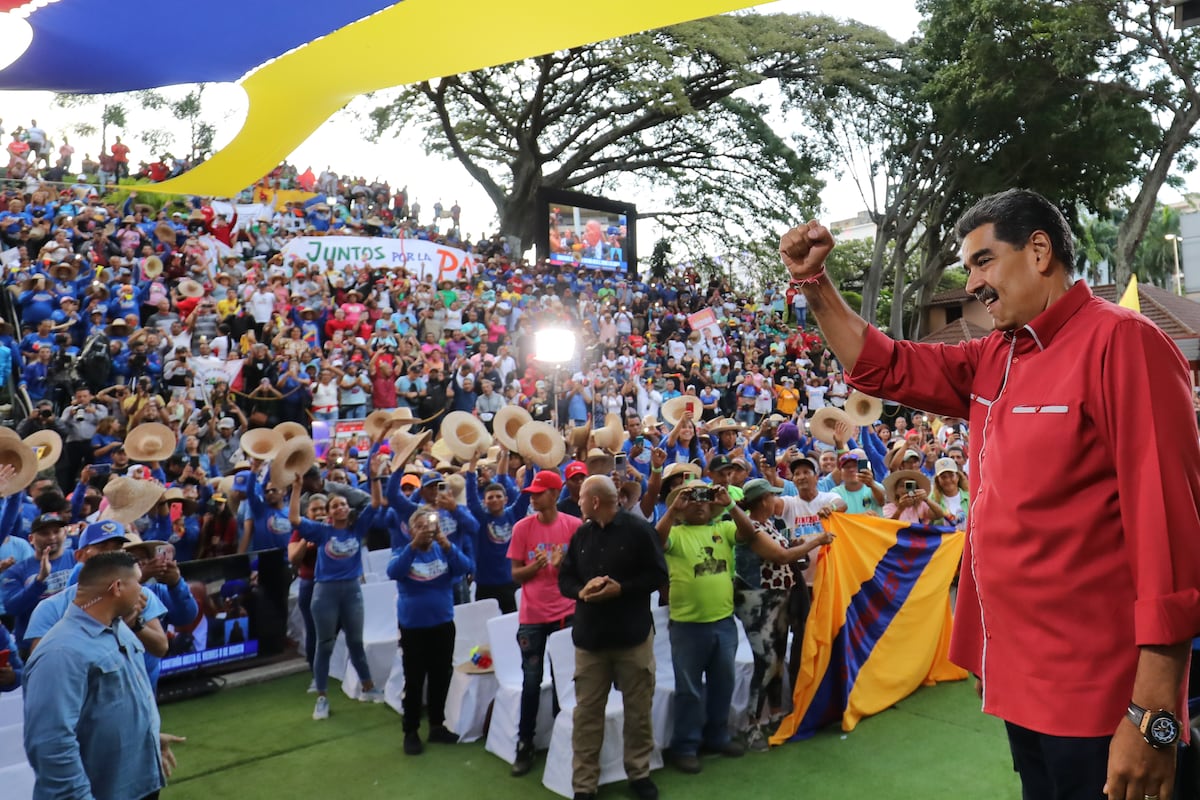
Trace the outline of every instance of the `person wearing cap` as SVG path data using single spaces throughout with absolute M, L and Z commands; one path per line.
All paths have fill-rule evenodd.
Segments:
M 737 758 L 745 753 L 742 745 L 731 738 L 728 721 L 734 681 L 734 662 L 738 636 L 733 614 L 734 545 L 741 543 L 763 552 L 759 534 L 747 514 L 731 500 L 727 488 L 692 480 L 672 492 L 666 513 L 655 525 L 669 571 L 670 637 L 675 683 L 675 716 L 671 744 L 671 762 L 680 771 L 690 774 L 701 772 L 700 750 Z M 732 520 L 719 520 L 727 508 Z
M 503 485 L 497 482 L 490 482 L 480 491 L 477 470 L 478 452 L 464 471 L 467 506 L 479 525 L 474 546 L 476 572 L 475 577 L 476 585 L 475 600 L 494 598 L 500 603 L 501 613 L 510 613 L 517 610 L 515 595 L 516 584 L 513 579 L 508 553 L 513 527 L 517 521 L 525 518 L 529 507 L 531 495 L 523 490 L 514 502 L 509 505 L 507 493 Z M 527 470 L 527 484 L 533 480 L 533 470 Z
M 454 494 L 449 491 L 444 476 L 436 471 L 426 472 L 421 478 L 421 486 L 414 501 L 404 496 L 399 487 L 403 475 L 402 471 L 394 471 L 387 480 L 386 495 L 389 508 L 396 513 L 399 523 L 397 532 L 402 539 L 407 533 L 408 520 L 420 507 L 431 507 L 438 511 L 440 519 L 439 529 L 474 563 L 474 542 L 479 524 L 466 506 L 458 505 Z M 470 602 L 470 576 L 464 576 L 454 584 L 454 595 L 455 605 Z
M 943 511 L 944 524 L 952 525 L 959 530 L 966 530 L 966 525 L 970 502 L 968 484 L 965 475 L 960 472 L 958 464 L 952 457 L 942 457 L 935 462 L 935 470 L 934 484 L 930 500 Z
M 23 648 L 27 648 L 25 632 L 34 609 L 40 601 L 63 590 L 66 586 L 75 562 L 74 556 L 63 530 L 64 522 L 57 513 L 43 513 L 35 518 L 31 526 L 30 542 L 34 549 L 34 555 L 15 564 L 0 574 L 0 592 L 3 596 L 6 611 L 13 617 L 14 625 L 12 633 Z
M 754 668 L 750 685 L 747 727 L 747 748 L 760 752 L 768 750 L 767 737 L 774 731 L 783 715 L 782 681 L 785 668 L 788 629 L 787 608 L 788 597 L 795 584 L 793 572 L 788 565 L 807 560 L 807 554 L 816 547 L 832 542 L 832 534 L 825 532 L 809 538 L 800 546 L 793 547 L 782 519 L 777 512 L 782 512 L 781 489 L 760 478 L 745 482 L 738 505 L 746 512 L 759 535 L 750 546 L 738 542 L 734 549 L 734 613 L 742 621 L 754 658 Z M 761 727 L 760 721 L 769 703 L 768 724 Z
M 512 768 L 513 776 L 522 776 L 532 769 L 534 740 L 544 669 L 545 645 L 550 634 L 569 626 L 576 606 L 559 591 L 558 568 L 571 538 L 582 523 L 580 518 L 560 511 L 557 501 L 564 482 L 556 471 L 540 470 L 522 491 L 529 496 L 529 504 L 536 513 L 515 522 L 507 551 L 512 578 L 522 589 L 517 640 L 522 656 L 523 683 L 516 755 Z
M 1200 631 L 1200 510 L 1200 452 L 1191 397 L 1191 371 L 1167 336 L 1145 317 L 1094 297 L 1084 281 L 1073 281 L 1075 245 L 1070 224 L 1060 210 L 1036 192 L 1011 189 L 979 200 L 955 224 L 968 274 L 967 288 L 992 316 L 996 332 L 956 347 L 894 342 L 853 313 L 821 269 L 835 242 L 828 230 L 815 221 L 787 232 L 779 246 L 793 280 L 806 293 L 820 327 L 856 389 L 969 421 L 985 444 L 971 453 L 971 475 L 985 491 L 976 496 L 965 548 L 949 657 L 977 676 L 984 711 L 1004 719 L 1016 771 L 1026 798 L 1058 797 L 1066 784 L 1079 796 L 1167 798 L 1176 779 L 1176 740 L 1187 714 L 1184 689 L 1193 637 Z
M 363 645 L 364 608 L 360 580 L 363 575 L 362 551 L 366 535 L 382 504 L 382 495 L 378 480 L 372 480 L 371 504 L 351 521 L 351 508 L 343 497 L 331 497 L 327 504 L 326 521 L 319 522 L 300 516 L 303 475 L 296 475 L 290 494 L 287 509 L 289 524 L 307 541 L 315 543 L 318 547 L 311 607 L 317 639 L 313 670 L 317 699 L 312 716 L 315 721 L 327 719 L 330 712 L 327 690 L 330 659 L 339 629 L 344 632 L 349 657 L 362 685 L 361 701 L 377 703 L 384 702 L 383 692 L 375 687 Z M 369 471 L 374 473 L 376 466 L 371 463 Z
M 578 461 L 570 461 L 564 469 L 564 490 L 557 504 L 557 508 L 559 512 L 582 519 L 582 514 L 579 504 L 580 493 L 583 482 L 589 475 L 586 463 Z
M 883 488 L 875 479 L 865 456 L 857 452 L 850 452 L 842 455 L 838 462 L 841 470 L 842 482 L 831 490 L 845 502 L 847 514 L 868 514 L 877 516 L 881 514 L 885 499 Z
M 138 565 L 128 553 L 111 551 L 90 559 L 79 572 L 78 592 L 63 618 L 49 631 L 25 665 L 24 706 L 24 739 L 26 754 L 37 778 L 35 797 L 142 798 L 157 797 L 174 762 L 169 744 L 183 740 L 160 732 L 159 717 L 142 656 L 145 647 L 122 620 L 136 614 L 142 599 Z
M 445 744 L 456 744 L 459 737 L 445 727 L 445 703 L 452 675 L 455 637 L 454 612 L 454 585 L 475 569 L 472 560 L 452 541 L 441 527 L 441 517 L 437 509 L 424 505 L 408 517 L 410 540 L 401 548 L 395 549 L 387 568 L 387 576 L 396 582 L 398 594 L 397 608 L 405 683 L 403 706 L 404 753 L 418 756 L 425 749 L 419 735 L 423 690 L 429 690 L 425 706 L 429 721 L 428 742 Z M 373 483 L 373 498 L 379 495 L 378 483 Z

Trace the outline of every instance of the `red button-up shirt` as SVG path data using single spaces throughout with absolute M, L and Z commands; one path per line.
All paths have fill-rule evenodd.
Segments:
M 1080 281 L 1026 327 L 953 346 L 895 342 L 872 327 L 849 381 L 859 390 L 931 412 L 970 419 L 972 506 L 951 646 L 951 659 L 984 678 L 984 711 L 1033 730 L 1057 736 L 1106 736 L 1117 729 L 1131 696 L 1140 646 L 1187 642 L 1200 631 L 1200 451 L 1188 367 L 1176 345 L 1143 316 L 1094 297 Z M 1185 720 L 1184 691 L 1178 712 Z

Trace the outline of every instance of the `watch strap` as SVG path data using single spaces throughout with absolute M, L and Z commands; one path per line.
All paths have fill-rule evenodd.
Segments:
M 1144 725 L 1148 718 L 1149 713 L 1148 709 L 1142 707 L 1130 701 L 1126 711 L 1126 716 L 1134 725 L 1140 731 L 1145 735 Z

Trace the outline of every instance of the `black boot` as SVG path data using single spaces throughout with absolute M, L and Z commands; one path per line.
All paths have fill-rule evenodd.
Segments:
M 520 777 L 530 772 L 533 766 L 534 752 L 534 748 L 532 742 L 524 740 L 519 740 L 517 746 L 516 753 L 516 757 L 511 769 L 511 775 L 515 777 Z

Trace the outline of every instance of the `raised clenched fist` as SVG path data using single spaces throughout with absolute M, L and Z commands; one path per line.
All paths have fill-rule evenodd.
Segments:
M 814 219 L 813 221 L 792 228 L 780 239 L 780 253 L 784 264 L 793 280 L 803 280 L 819 274 L 823 268 L 828 255 L 834 246 L 834 240 L 829 230 Z

